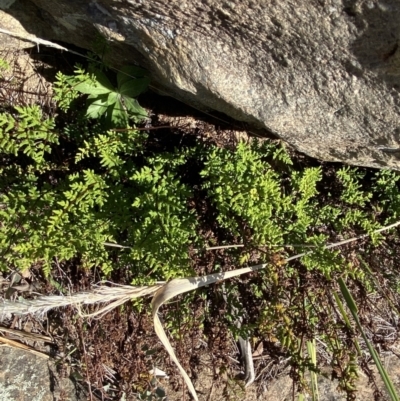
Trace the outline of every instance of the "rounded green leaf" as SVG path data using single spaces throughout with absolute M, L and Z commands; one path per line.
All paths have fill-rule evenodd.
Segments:
M 124 83 L 133 79 L 143 78 L 147 76 L 147 71 L 139 67 L 135 66 L 126 66 L 121 68 L 117 75 L 117 79 L 118 87 L 121 87 Z
M 136 99 L 128 98 L 124 98 L 124 103 L 128 112 L 132 114 L 133 115 L 138 116 L 142 118 L 146 118 L 147 117 L 147 113 L 145 109 L 140 106 Z
M 128 117 L 124 107 L 120 99 L 117 99 L 117 100 L 114 104 L 109 106 L 111 111 L 111 122 L 116 126 L 124 126 L 126 125 L 128 121 Z
M 92 119 L 98 118 L 106 112 L 108 105 L 108 97 L 107 95 L 103 95 L 97 97 L 94 99 L 87 100 L 89 105 L 87 109 L 86 116 L 89 118 L 94 118 Z
M 95 77 L 95 81 L 87 80 L 75 86 L 74 89 L 79 92 L 84 94 L 93 95 L 105 94 L 114 91 L 114 88 L 106 76 L 102 71 L 96 69 L 94 72 Z
M 120 94 L 116 92 L 110 92 L 108 96 L 108 100 L 107 101 L 109 105 L 116 103 L 119 99 L 120 98 Z
M 119 88 L 119 93 L 124 96 L 130 97 L 132 98 L 138 96 L 138 95 L 146 90 L 148 86 L 150 81 L 149 78 L 145 77 L 144 78 L 134 79 L 132 79 L 123 83 Z

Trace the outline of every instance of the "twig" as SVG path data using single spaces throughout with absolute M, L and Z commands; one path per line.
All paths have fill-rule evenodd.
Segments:
M 53 342 L 51 337 L 46 336 L 34 333 L 30 333 L 22 330 L 19 330 L 7 328 L 0 326 L 0 332 L 3 332 L 11 334 L 15 336 L 17 336 L 34 341 L 42 341 L 51 343 Z
M 30 347 L 26 345 L 10 339 L 5 338 L 0 336 L 0 342 L 1 342 L 9 346 L 27 351 L 35 355 L 48 359 L 50 357 L 49 356 Z
M 0 28 L 0 33 L 2 33 L 19 39 L 35 43 L 37 46 L 42 45 L 73 53 L 75 53 L 81 56 L 81 54 L 71 51 L 64 47 L 52 42 L 35 37 L 37 36 L 26 34 L 22 34 L 13 32 Z
M 272 359 L 261 371 L 255 379 L 256 380 L 258 380 L 261 376 L 267 369 L 271 367 L 271 366 L 274 362 Z
M 155 127 L 151 127 L 133 128 L 112 128 L 112 131 L 121 132 L 135 131 L 139 131 L 143 130 L 146 131 L 150 130 L 167 129 L 176 128 L 178 127 L 170 126 L 157 126 Z
M 361 239 L 367 238 L 371 235 L 369 234 L 364 234 L 357 237 L 355 237 L 325 246 L 324 249 L 330 249 L 344 245 L 348 243 L 354 242 Z M 373 233 L 379 233 L 396 227 L 400 225 L 400 221 L 397 222 L 392 224 L 373 231 Z M 309 252 L 302 253 L 288 258 L 284 261 L 288 262 L 293 260 L 298 259 L 309 254 L 313 253 L 313 251 L 309 251 Z
M 132 248 L 128 246 L 124 246 L 119 244 L 107 242 L 104 242 L 103 245 L 106 246 L 118 248 L 123 249 L 130 249 Z
M 83 331 L 82 322 L 80 318 L 79 320 L 79 337 L 82 345 L 84 358 L 85 360 L 86 367 L 85 371 L 86 375 L 86 381 L 88 385 L 88 389 L 90 398 L 90 401 L 93 401 L 93 397 L 92 392 L 91 383 L 89 375 L 89 366 L 88 362 L 87 353 L 84 340 L 83 337 Z
M 274 244 L 272 245 L 266 245 L 258 246 L 257 249 L 263 248 L 274 247 L 297 247 L 314 248 L 318 247 L 316 245 L 302 244 L 286 244 L 284 245 Z M 205 251 L 220 250 L 220 249 L 241 248 L 246 246 L 243 244 L 233 244 L 231 245 L 226 245 L 207 247 L 204 248 Z M 131 247 L 129 246 L 124 246 L 119 244 L 107 242 L 104 242 L 103 245 L 106 246 L 124 249 L 131 249 Z M 197 249 L 197 248 L 193 250 L 197 252 L 201 250 L 202 249 Z
M 235 245 L 224 245 L 220 246 L 206 247 L 205 249 L 206 251 L 215 250 L 223 249 L 236 248 L 243 247 L 246 245 L 242 244 L 239 244 Z M 197 251 L 198 251 L 198 249 L 194 249 Z

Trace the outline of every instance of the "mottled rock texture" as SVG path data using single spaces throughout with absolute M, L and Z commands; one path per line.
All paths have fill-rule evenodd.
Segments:
M 151 71 L 154 84 L 160 92 L 173 96 L 187 103 L 203 109 L 220 111 L 238 120 L 273 133 L 307 154 L 320 159 L 373 167 L 387 167 L 400 170 L 400 121 L 399 117 L 400 51 L 400 2 L 396 0 L 160 0 L 100 0 L 94 1 L 68 0 L 0 0 L 5 12 L 17 18 L 27 31 L 45 39 L 60 40 L 86 48 L 93 48 L 96 36 L 100 32 L 108 38 L 111 48 L 108 58 L 117 66 L 137 62 Z M 36 11 L 26 13 L 27 7 Z
M 58 376 L 54 362 L 48 360 L 19 349 L 7 347 L 0 347 L 0 401 L 73 401 L 83 400 L 83 397 L 78 397 L 73 383 L 67 378 L 62 378 Z

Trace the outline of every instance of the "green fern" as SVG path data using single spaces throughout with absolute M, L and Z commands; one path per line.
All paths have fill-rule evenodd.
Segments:
M 51 146 L 58 143 L 58 136 L 54 131 L 55 124 L 53 118 L 43 119 L 41 110 L 37 105 L 22 107 L 16 106 L 17 118 L 8 113 L 0 113 L 0 146 L 3 153 L 16 155 L 20 152 L 30 157 L 35 163 L 37 168 L 45 163 L 45 154 L 51 153 Z

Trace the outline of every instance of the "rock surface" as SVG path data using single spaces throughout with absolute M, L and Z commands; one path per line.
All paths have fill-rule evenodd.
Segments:
M 54 364 L 46 359 L 34 355 L 22 350 L 8 347 L 0 347 L 0 400 L 5 401 L 60 401 L 64 400 L 73 401 L 78 401 L 75 389 L 73 384 L 70 380 L 58 378 Z
M 110 49 L 108 57 L 116 66 L 137 62 L 150 70 L 158 90 L 200 108 L 219 111 L 254 127 L 272 132 L 301 151 L 320 159 L 373 167 L 387 167 L 400 170 L 400 129 L 399 110 L 400 51 L 398 43 L 400 36 L 400 3 L 396 0 L 327 0 L 323 1 L 265 0 L 233 0 L 223 2 L 219 0 L 154 0 L 150 2 L 139 0 L 99 0 L 90 2 L 57 0 L 0 0 L 0 8 L 18 20 L 28 32 L 44 39 L 61 40 L 86 48 L 96 48 L 96 36 L 99 32 L 108 38 Z M 27 13 L 28 7 L 36 11 Z

